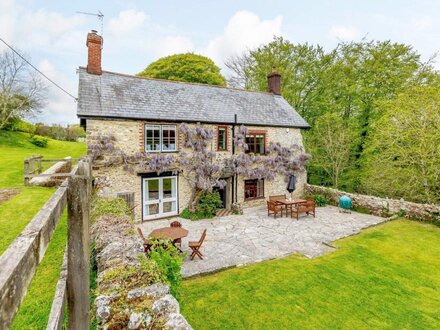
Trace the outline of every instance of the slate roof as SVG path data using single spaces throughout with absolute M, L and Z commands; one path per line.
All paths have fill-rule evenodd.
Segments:
M 148 79 L 105 71 L 100 75 L 88 74 L 82 66 L 79 70 L 79 85 L 77 113 L 78 117 L 120 118 L 165 121 L 218 123 L 230 124 L 234 123 L 234 115 L 237 114 L 237 124 L 310 128 L 307 123 L 288 103 L 283 97 L 267 93 L 249 91 L 208 85 L 176 82 L 156 79 Z

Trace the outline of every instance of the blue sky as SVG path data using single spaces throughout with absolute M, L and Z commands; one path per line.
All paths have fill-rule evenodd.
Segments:
M 78 14 L 77 11 L 92 12 L 102 11 L 105 15 L 103 33 L 104 38 L 103 69 L 132 74 L 137 73 L 159 57 L 175 53 L 191 51 L 211 57 L 222 69 L 225 76 L 224 60 L 228 57 L 270 41 L 274 35 L 281 35 L 293 42 L 319 44 L 328 49 L 335 47 L 339 41 L 359 40 L 363 38 L 382 40 L 389 39 L 393 41 L 411 44 L 426 59 L 440 49 L 440 1 L 432 0 L 404 1 L 379 0 L 361 1 L 283 1 L 279 0 L 265 1 L 230 0 L 214 1 L 169 1 L 165 0 L 133 1 L 24 1 L 0 0 L 0 37 L 29 55 L 36 66 L 76 96 L 77 92 L 77 82 L 76 67 L 86 65 L 87 53 L 85 42 L 87 32 L 92 29 L 101 30 L 100 22 L 95 17 Z M 76 103 L 69 97 L 51 86 L 48 95 L 48 101 L 42 116 L 33 120 L 63 124 L 76 122 Z M 440 63 L 435 66 L 440 69 Z

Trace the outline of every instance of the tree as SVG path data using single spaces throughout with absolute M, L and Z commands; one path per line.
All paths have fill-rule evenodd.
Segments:
M 325 171 L 331 179 L 331 183 L 333 187 L 337 188 L 341 185 L 339 180 L 342 172 L 347 169 L 350 157 L 350 150 L 351 136 L 350 131 L 341 117 L 334 113 L 327 113 L 316 121 L 312 132 L 306 135 L 306 141 L 310 147 L 308 151 L 314 156 L 309 166 Z
M 3 51 L 0 55 L 0 129 L 3 129 L 8 122 L 15 118 L 25 118 L 38 113 L 43 104 L 43 99 L 45 90 L 45 86 L 36 74 L 30 68 L 26 62 L 12 51 Z
M 365 172 L 363 178 L 363 186 L 366 192 L 385 196 L 398 198 L 402 197 L 417 202 L 438 203 L 440 200 L 440 82 L 427 86 L 417 86 L 399 95 L 393 100 L 387 101 L 379 104 L 385 113 L 373 126 L 372 134 L 368 141 L 367 156 L 365 162 Z
M 296 45 L 281 37 L 274 37 L 273 41 L 265 45 L 238 56 L 234 56 L 228 59 L 225 64 L 232 72 L 232 76 L 228 80 L 229 84 L 235 87 L 240 87 L 253 90 L 267 91 L 267 76 L 271 71 L 271 67 L 276 67 L 277 71 L 282 75 L 281 86 L 281 92 L 284 98 L 302 115 L 307 119 L 318 115 L 314 113 L 316 107 L 310 107 L 313 100 L 322 97 L 323 90 L 320 80 L 326 68 L 332 60 L 332 54 L 325 54 L 323 47 L 306 44 L 298 44 Z
M 143 71 L 137 74 L 141 77 L 145 77 L 187 82 L 199 83 L 224 86 L 226 82 L 225 78 L 220 73 L 220 68 L 209 58 L 199 55 L 191 53 L 184 54 L 178 54 L 164 57 L 152 63 Z

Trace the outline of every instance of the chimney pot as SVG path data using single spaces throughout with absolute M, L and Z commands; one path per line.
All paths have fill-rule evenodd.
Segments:
M 268 84 L 268 92 L 272 93 L 276 95 L 281 95 L 281 75 L 277 72 L 276 67 L 272 67 L 272 72 L 267 76 Z
M 102 48 L 103 42 L 103 38 L 99 35 L 98 35 L 96 30 L 91 30 L 91 32 L 87 34 L 87 39 L 86 44 L 88 48 L 88 57 L 87 72 L 93 74 L 100 75 L 102 74 L 101 59 Z

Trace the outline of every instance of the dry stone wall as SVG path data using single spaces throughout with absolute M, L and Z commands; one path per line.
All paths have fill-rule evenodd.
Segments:
M 422 204 L 406 201 L 402 199 L 399 200 L 359 194 L 345 192 L 330 188 L 315 185 L 305 184 L 305 194 L 320 194 L 326 197 L 328 201 L 336 206 L 340 197 L 346 195 L 352 199 L 353 207 L 359 207 L 367 210 L 374 215 L 385 216 L 398 215 L 422 220 L 431 221 L 440 220 L 440 205 L 430 204 Z

